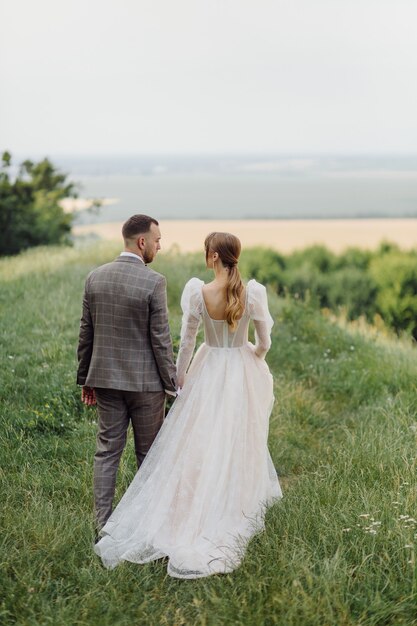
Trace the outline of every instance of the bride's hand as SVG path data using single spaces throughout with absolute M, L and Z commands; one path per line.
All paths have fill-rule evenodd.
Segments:
M 261 360 L 264 360 L 264 353 L 258 353 L 257 348 L 252 342 L 249 342 L 247 343 L 248 347 L 255 357 Z

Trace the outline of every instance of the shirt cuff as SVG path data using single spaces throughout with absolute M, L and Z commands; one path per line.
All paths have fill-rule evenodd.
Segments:
M 176 397 L 177 395 L 177 393 L 173 391 L 169 390 L 165 390 L 167 389 L 164 390 L 166 394 L 171 396 Z

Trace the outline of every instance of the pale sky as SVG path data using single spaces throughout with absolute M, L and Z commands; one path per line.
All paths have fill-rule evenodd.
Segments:
M 249 152 L 291 153 L 352 153 L 417 152 L 417 0 L 0 0 L 0 148 L 21 154 L 73 154 Z

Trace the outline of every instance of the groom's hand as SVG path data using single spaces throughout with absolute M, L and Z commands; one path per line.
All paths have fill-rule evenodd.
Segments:
M 81 401 L 85 404 L 89 406 L 97 405 L 96 404 L 96 397 L 94 388 L 87 386 L 83 386 L 82 389 Z

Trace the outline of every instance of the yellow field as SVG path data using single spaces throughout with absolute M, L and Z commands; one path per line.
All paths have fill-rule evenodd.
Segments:
M 336 253 L 348 247 L 374 248 L 382 241 L 390 241 L 405 249 L 417 247 L 417 219 L 353 219 L 351 220 L 185 220 L 161 220 L 162 246 L 166 250 L 176 243 L 183 252 L 188 252 L 202 250 L 205 236 L 213 230 L 232 232 L 240 238 L 244 247 L 263 246 L 275 248 L 285 253 L 315 244 L 323 244 Z M 74 227 L 74 234 L 79 235 L 94 233 L 106 240 L 121 240 L 121 223 L 115 222 Z

